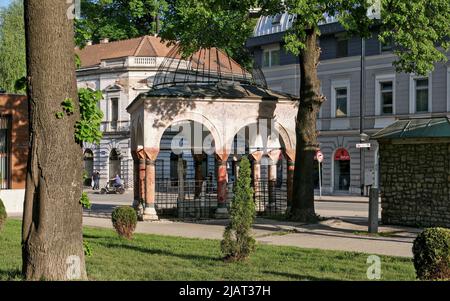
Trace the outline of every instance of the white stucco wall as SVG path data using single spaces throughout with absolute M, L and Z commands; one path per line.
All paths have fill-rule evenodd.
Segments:
M 0 190 L 0 198 L 3 202 L 5 206 L 7 214 L 10 216 L 15 215 L 21 215 L 23 212 L 23 206 L 25 193 L 25 189 L 17 189 L 15 190 Z

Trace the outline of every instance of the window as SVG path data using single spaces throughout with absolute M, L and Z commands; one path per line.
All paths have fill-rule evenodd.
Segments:
M 118 120 L 118 98 L 111 98 L 111 130 L 117 130 Z
M 347 116 L 347 88 L 343 87 L 341 88 L 335 88 L 336 102 L 336 117 L 343 117 Z
M 338 36 L 337 38 L 336 36 L 336 58 L 339 58 L 348 56 L 348 40 L 346 37 L 342 36 Z
M 0 189 L 9 189 L 9 171 L 10 173 L 9 166 L 10 154 L 9 150 L 10 146 L 10 126 L 9 117 L 0 117 Z
M 275 14 L 277 15 L 273 16 L 272 21 L 272 25 L 279 25 L 281 22 L 282 14 Z
M 268 50 L 264 51 L 263 58 L 263 67 L 271 67 L 276 65 L 280 65 L 280 51 L 279 49 L 276 49 L 272 50 Z
M 381 108 L 381 113 L 384 114 L 393 114 L 393 82 L 391 81 L 387 81 L 385 82 L 380 82 L 380 94 L 381 100 L 380 98 Z
M 416 79 L 415 82 L 415 90 L 416 108 L 416 112 L 428 112 L 428 100 L 429 102 L 428 95 L 428 80 L 427 78 L 425 79 Z

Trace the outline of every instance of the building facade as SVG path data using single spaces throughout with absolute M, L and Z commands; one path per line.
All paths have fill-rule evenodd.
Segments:
M 99 145 L 89 144 L 84 145 L 84 156 L 85 168 L 89 177 L 89 179 L 95 169 L 100 172 L 100 185 L 105 186 L 107 179 L 113 178 L 118 173 L 124 181 L 126 188 L 133 187 L 133 178 L 132 173 L 133 163 L 130 151 L 130 118 L 125 108 L 141 93 L 149 90 L 159 66 L 169 52 L 170 47 L 162 43 L 160 38 L 153 36 L 144 36 L 144 37 L 114 42 L 103 40 L 100 44 L 88 45 L 81 50 L 76 50 L 82 64 L 77 71 L 78 88 L 85 88 L 102 91 L 104 97 L 100 102 L 100 107 L 104 115 L 101 129 L 103 137 Z M 90 185 L 90 178 L 85 184 Z
M 371 147 L 362 151 L 355 146 L 360 143 L 361 63 L 362 41 L 360 37 L 348 35 L 340 24 L 334 18 L 328 18 L 321 26 L 320 46 L 322 50 L 318 73 L 321 84 L 321 91 L 327 100 L 322 106 L 318 119 L 319 140 L 324 159 L 322 166 L 322 192 L 329 194 L 361 194 L 363 187 L 366 194 L 369 187 L 378 185 L 378 145 L 376 141 L 371 141 Z M 365 67 L 363 71 L 365 75 L 363 105 L 363 132 L 369 136 L 399 119 L 441 116 L 450 116 L 450 64 L 438 63 L 428 76 L 420 77 L 413 74 L 397 73 L 391 63 L 396 59 L 389 44 L 383 46 L 377 38 L 377 33 L 373 32 L 372 37 L 365 40 Z M 254 54 L 256 63 L 260 65 L 268 83 L 269 88 L 299 96 L 300 67 L 298 58 L 286 52 L 283 48 L 283 34 L 292 24 L 294 16 L 285 13 L 275 16 L 265 16 L 260 18 L 254 32 L 254 36 L 247 41 L 247 46 Z M 319 183 L 317 174 L 316 189 Z
M 4 203 L 8 214 L 20 214 L 23 210 L 23 203 L 25 192 L 25 187 L 27 160 L 29 142 L 28 127 L 28 103 L 26 97 L 20 95 L 0 94 L 0 198 Z

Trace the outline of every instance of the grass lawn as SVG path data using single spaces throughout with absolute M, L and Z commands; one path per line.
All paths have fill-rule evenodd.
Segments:
M 248 261 L 239 263 L 224 263 L 221 259 L 219 240 L 207 240 L 137 234 L 131 242 L 119 238 L 113 230 L 93 228 L 85 228 L 83 234 L 93 249 L 93 256 L 87 259 L 87 272 L 90 280 L 367 280 L 366 271 L 369 266 L 366 262 L 368 255 L 359 253 L 332 251 L 263 245 L 258 245 L 257 250 Z M 20 238 L 21 228 L 21 221 L 9 219 L 4 229 L 0 234 L 0 280 L 20 280 L 21 254 Z M 411 259 L 381 256 L 382 262 L 382 280 L 415 280 L 414 268 Z

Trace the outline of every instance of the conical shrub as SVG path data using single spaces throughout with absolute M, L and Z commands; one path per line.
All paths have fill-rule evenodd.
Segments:
M 231 261 L 243 260 L 249 257 L 249 255 L 255 250 L 255 241 L 251 234 L 251 227 L 254 221 L 256 214 L 253 194 L 253 190 L 251 186 L 251 177 L 250 162 L 245 156 L 240 163 L 239 175 L 235 186 L 233 199 L 231 204 L 230 217 L 230 222 L 224 232 L 223 239 L 221 243 L 221 249 L 225 259 Z

